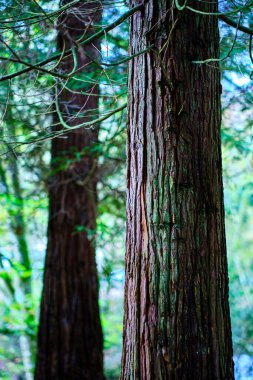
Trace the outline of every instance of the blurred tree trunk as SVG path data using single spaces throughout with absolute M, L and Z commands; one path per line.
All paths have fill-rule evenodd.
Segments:
M 31 323 L 33 319 L 33 314 L 29 313 L 29 309 L 27 306 L 27 299 L 32 296 L 32 270 L 29 251 L 28 247 L 26 227 L 26 223 L 24 215 L 24 201 L 20 184 L 20 174 L 17 159 L 13 153 L 10 158 L 10 168 L 13 192 L 16 202 L 16 210 L 10 214 L 11 227 L 16 238 L 18 246 L 18 250 L 20 255 L 20 262 L 24 269 L 25 276 L 20 275 L 20 284 L 24 301 L 23 309 L 23 321 L 25 321 L 28 313 Z M 23 333 L 20 333 L 19 340 L 20 350 L 24 368 L 25 380 L 33 380 L 33 364 L 32 357 L 34 353 L 35 344 L 35 340 Z M 12 296 L 14 301 L 16 301 L 15 288 Z M 15 123 L 13 123 L 14 136 L 15 134 Z M 28 329 L 28 326 L 24 326 Z
M 24 215 L 24 201 L 20 183 L 19 169 L 17 160 L 17 158 L 12 151 L 9 160 L 8 170 L 10 174 L 10 187 L 8 183 L 6 173 L 6 169 L 0 162 L 0 178 L 1 184 L 4 190 L 4 194 L 8 197 L 13 196 L 15 201 L 8 206 L 7 209 L 11 230 L 16 239 L 20 262 L 25 273 L 25 274 L 21 271 L 19 278 L 20 287 L 15 287 L 15 282 L 11 276 L 5 275 L 3 279 L 8 290 L 12 302 L 20 303 L 23 307 L 20 311 L 22 316 L 21 319 L 27 332 L 28 330 L 26 315 L 29 314 L 30 320 L 30 324 L 33 320 L 33 315 L 30 311 L 27 305 L 27 299 L 32 295 L 32 270 L 26 234 L 26 225 Z M 32 373 L 33 371 L 32 358 L 34 351 L 34 340 L 25 333 L 20 333 L 19 338 L 20 353 L 22 360 L 25 380 L 32 380 L 33 376 Z M 2 262 L 2 255 L 0 255 L 0 268 L 4 269 L 4 266 Z M 15 123 L 12 123 L 13 133 L 15 137 Z M 12 121 L 11 113 L 8 113 L 8 121 Z M 19 292 L 19 297 L 17 297 L 16 293 L 17 289 Z M 22 297 L 22 301 L 20 301 L 20 297 Z
M 35 379 L 40 380 L 61 380 L 80 379 L 98 380 L 103 379 L 103 344 L 98 301 L 98 278 L 95 257 L 95 237 L 97 208 L 96 173 L 97 164 L 92 149 L 98 138 L 98 129 L 94 127 L 89 129 L 77 129 L 70 132 L 62 138 L 57 138 L 52 141 L 52 176 L 49 185 L 49 197 L 50 201 L 47 250 L 38 340 L 38 352 Z M 98 58 L 100 42 L 85 47 L 85 51 L 79 46 L 77 40 L 85 33 L 85 39 L 95 31 L 93 24 L 99 24 L 101 17 L 101 9 L 98 2 L 85 3 L 81 2 L 72 7 L 63 18 L 58 20 L 58 46 L 61 51 L 65 47 L 76 49 L 79 72 L 77 76 L 87 84 L 77 82 L 72 79 L 67 82 L 67 87 L 58 85 L 58 102 L 63 119 L 70 127 L 92 120 L 97 113 L 99 89 L 98 84 L 91 84 L 96 65 L 85 67 L 91 62 L 91 58 Z M 73 68 L 74 64 L 73 55 L 70 55 L 61 62 L 61 69 L 68 74 Z M 57 115 L 54 122 L 60 123 Z
M 217 63 L 199 64 L 191 62 L 219 57 L 219 39 L 217 18 L 199 14 L 187 10 L 177 11 L 172 1 L 160 1 L 150 0 L 145 3 L 144 10 L 135 14 L 132 18 L 130 26 L 130 54 L 134 54 L 154 43 L 152 52 L 137 57 L 130 63 L 129 76 L 128 176 L 127 197 L 127 235 L 124 340 L 121 379 L 150 380 L 182 380 L 187 379 L 196 380 L 233 379 L 232 342 L 228 298 L 228 282 L 224 217 L 220 130 L 221 117 L 220 108 L 220 76 Z M 194 8 L 207 12 L 217 12 L 217 1 L 201 2 L 194 0 L 190 5 Z M 135 6 L 139 1 L 131 0 L 130 5 Z
M 15 287 L 15 282 L 11 276 L 7 275 L 3 279 L 8 290 L 12 302 L 22 305 L 20 309 L 21 316 L 19 321 L 22 321 L 25 331 L 20 334 L 19 339 L 20 353 L 23 364 L 24 376 L 26 380 L 32 380 L 33 364 L 33 359 L 35 344 L 33 337 L 28 335 L 29 325 L 34 322 L 34 316 L 30 309 L 30 306 L 28 301 L 32 294 L 32 269 L 29 249 L 29 245 L 27 239 L 27 221 L 25 217 L 24 200 L 20 177 L 20 168 L 18 160 L 14 150 L 10 148 L 10 153 L 7 160 L 0 163 L 0 181 L 4 190 L 3 192 L 7 198 L 13 197 L 13 201 L 7 203 L 7 211 L 11 230 L 16 240 L 19 259 L 22 269 L 19 273 L 19 287 Z M 11 107 L 7 107 L 5 116 L 7 121 L 7 125 L 12 127 L 9 131 L 12 135 L 14 141 L 16 137 L 16 121 L 15 117 L 12 113 Z M 4 268 L 1 256 L 0 261 L 0 267 Z M 29 315 L 29 323 L 28 322 L 27 315 Z M 10 101 L 13 100 L 11 96 Z M 17 297 L 17 291 L 19 294 Z

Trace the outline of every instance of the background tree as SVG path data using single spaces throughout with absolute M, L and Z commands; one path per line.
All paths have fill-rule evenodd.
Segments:
M 103 379 L 103 343 L 98 302 L 98 278 L 95 257 L 95 236 L 97 211 L 96 178 L 97 167 L 96 152 L 92 151 L 98 140 L 98 127 L 88 129 L 84 128 L 67 133 L 66 138 L 55 138 L 52 143 L 52 175 L 49 185 L 49 197 L 50 201 L 48 235 L 48 240 L 40 321 L 38 337 L 38 348 L 35 379 L 67 379 L 75 377 L 81 379 Z M 93 33 L 101 18 L 101 9 L 98 2 L 83 3 L 78 3 L 59 19 L 58 26 L 59 33 L 58 40 L 59 50 L 72 49 L 72 54 L 63 59 L 60 64 L 63 73 L 70 73 L 72 69 L 85 72 L 85 76 L 78 87 L 69 82 L 57 89 L 56 109 L 58 114 L 55 121 L 60 123 L 56 128 L 65 128 L 61 125 L 62 118 L 69 128 L 93 120 L 98 111 L 99 88 L 94 73 L 96 66 L 91 64 L 88 70 L 84 68 L 99 56 L 100 44 L 98 40 L 83 48 L 77 44 L 85 32 L 87 38 Z
M 50 118 L 53 98 L 54 109 L 58 112 L 53 124 L 60 123 L 56 117 L 65 119 L 64 123 L 69 121 L 58 98 L 64 88 L 81 95 L 87 95 L 87 82 L 97 82 L 97 73 L 92 75 L 86 67 L 86 75 L 78 69 L 71 77 L 65 80 L 59 60 L 57 65 L 49 63 L 43 72 L 38 66 L 26 62 L 29 57 L 29 62 L 40 61 L 55 54 L 54 39 L 54 23 L 59 14 L 69 14 L 66 4 L 58 10 L 46 1 L 42 3 L 35 3 L 25 6 L 21 4 L 17 7 L 11 6 L 2 10 L 10 13 L 10 18 L 5 18 L 8 26 L 4 25 L 3 54 L 1 58 L 4 64 L 1 89 L 7 88 L 5 93 L 6 101 L 2 106 L 4 116 L 5 106 L 10 101 L 8 97 L 8 82 L 11 76 L 10 92 L 17 92 L 16 86 L 20 86 L 28 96 L 23 98 L 20 91 L 12 105 L 15 113 L 21 106 L 22 118 L 18 115 L 20 128 L 15 136 L 10 134 L 11 124 L 5 117 L 2 138 L 1 153 L 13 152 L 20 165 L 25 160 L 22 172 L 28 176 L 30 188 L 26 195 L 35 190 L 32 186 L 36 170 L 39 174 L 41 166 L 36 157 L 27 156 L 30 150 L 42 151 L 42 142 L 46 150 L 45 158 L 48 163 L 48 144 L 44 145 L 44 141 L 67 133 L 69 128 L 50 128 Z M 124 208 L 119 210 L 124 201 L 123 191 L 122 170 L 125 155 L 122 119 L 122 113 L 117 114 L 113 108 L 119 104 L 121 98 L 125 98 L 126 63 L 124 54 L 127 46 L 127 41 L 117 37 L 117 32 L 112 29 L 121 24 L 133 12 L 128 12 L 121 17 L 122 9 L 106 9 L 104 23 L 110 27 L 101 30 L 101 25 L 96 25 L 95 31 L 101 31 L 100 36 L 104 37 L 103 58 L 97 57 L 98 61 L 104 59 L 103 66 L 99 68 L 99 61 L 90 68 L 98 67 L 101 86 L 101 99 L 100 112 L 103 123 L 101 129 L 101 138 L 92 147 L 92 157 L 99 161 L 99 168 L 95 180 L 99 179 L 100 191 L 100 214 L 97 233 L 99 237 L 98 249 L 107 257 L 100 258 L 100 272 L 103 279 L 103 287 L 109 287 L 104 294 L 102 307 L 103 311 L 103 323 L 106 333 L 105 348 L 108 353 L 112 346 L 120 348 L 120 338 L 116 342 L 114 336 L 121 337 L 121 324 L 116 317 L 117 324 L 111 325 L 113 318 L 108 321 L 108 311 L 112 306 L 110 299 L 112 279 L 111 278 L 113 251 L 119 244 L 122 253 L 122 237 L 119 241 L 119 234 L 122 229 Z M 42 218 L 36 225 L 31 213 L 36 211 L 37 205 L 30 196 L 24 203 L 26 218 L 31 215 L 26 221 L 29 226 L 28 235 L 34 273 L 32 280 L 35 291 L 35 303 L 31 312 L 36 312 L 41 281 L 41 263 L 44 240 L 36 243 L 34 237 L 45 223 Z M 28 309 L 19 321 L 16 313 L 11 315 L 5 301 L 1 305 L 7 322 L 1 332 L 9 338 L 4 342 L 14 348 L 10 334 L 20 335 L 19 325 L 29 318 Z M 22 363 L 16 350 L 14 354 L 10 349 L 8 356 L 4 350 L 0 356 L 6 363 L 1 370 L 1 376 L 9 376 L 10 371 L 22 373 Z M 4 266 L 1 270 L 2 279 L 12 274 L 7 265 L 11 253 L 6 248 L 2 262 Z M 61 158 L 64 167 L 79 159 L 85 153 L 74 151 L 73 157 Z M 22 47 L 23 35 L 28 27 L 32 35 L 23 37 L 29 48 L 27 53 Z M 95 110 L 90 117 L 89 128 L 93 126 L 99 110 Z M 10 360 L 20 362 L 20 366 L 14 370 Z M 46 198 L 40 187 L 36 187 L 36 194 Z M 30 176 L 28 166 L 39 165 Z M 28 330 L 36 334 L 36 324 L 30 325 Z M 109 228 L 113 221 L 119 225 L 111 232 Z M 80 120 L 85 122 L 89 116 L 80 113 Z M 118 217 L 109 218 L 113 210 L 117 211 Z M 26 177 L 21 176 L 22 187 L 26 186 Z M 119 319 L 121 314 L 121 302 L 117 304 Z M 20 264 L 16 266 L 17 275 L 21 276 Z M 118 58 L 121 64 L 117 67 L 113 61 Z M 94 239 L 94 231 L 88 230 L 89 235 Z M 119 249 L 115 255 L 117 263 L 119 261 Z M 125 108 L 125 104 L 115 109 L 119 111 Z M 114 240 L 114 248 L 111 241 L 114 235 L 118 241 Z M 12 34 L 17 40 L 16 44 L 11 39 Z M 113 172 L 117 173 L 118 179 L 113 178 Z M 82 41 L 90 36 L 86 32 Z M 57 97 L 55 97 L 56 82 L 57 82 Z M 117 265 L 122 266 L 122 257 Z M 5 45 L 10 43 L 11 50 Z M 46 217 L 44 208 L 42 215 Z M 9 61 L 5 58 L 9 54 Z M 27 123 L 27 130 L 23 127 Z M 36 245 L 40 245 L 39 252 Z M 77 116 L 74 110 L 73 117 Z M 110 367 L 113 362 L 110 358 Z M 110 123 L 106 120 L 110 117 Z M 6 337 L 1 335 L 1 339 Z

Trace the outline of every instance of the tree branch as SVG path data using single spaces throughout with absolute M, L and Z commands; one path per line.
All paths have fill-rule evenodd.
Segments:
M 83 46 L 89 44 L 99 38 L 103 37 L 104 35 L 105 34 L 119 25 L 123 22 L 129 17 L 136 12 L 141 10 L 143 8 L 143 4 L 141 4 L 131 9 L 112 23 L 91 36 L 83 41 L 78 42 Z M 26 65 L 30 66 L 26 68 L 8 75 L 3 76 L 0 78 L 0 82 L 3 81 L 8 80 L 21 75 L 25 73 L 29 72 L 33 70 L 39 70 L 40 67 L 59 59 L 62 55 L 62 53 L 58 53 L 53 56 L 34 65 L 26 63 Z M 70 53 L 72 49 L 67 49 L 64 55 L 64 56 Z M 50 73 L 51 75 L 54 73 Z
M 221 20 L 227 24 L 243 32 L 253 36 L 253 29 L 239 24 L 239 25 L 233 20 L 222 14 L 221 14 L 217 17 Z

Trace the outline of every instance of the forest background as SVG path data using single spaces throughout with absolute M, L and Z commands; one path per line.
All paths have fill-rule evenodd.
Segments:
M 0 83 L 1 134 L 0 188 L 0 379 L 29 379 L 29 374 L 33 369 L 35 358 L 35 348 L 47 237 L 48 197 L 48 179 L 50 175 L 50 143 L 53 136 L 50 131 L 57 79 L 45 72 L 32 71 L 26 74 L 18 76 Z M 246 34 L 234 27 L 228 25 L 220 20 L 220 44 L 221 54 L 220 67 L 222 75 L 222 133 L 223 175 L 225 198 L 227 243 L 230 285 L 230 303 L 237 379 L 253 379 L 253 326 L 252 322 L 253 304 L 253 156 L 252 139 L 253 133 L 252 98 L 252 39 Z M 99 205 L 96 236 L 96 252 L 100 286 L 100 309 L 104 334 L 105 372 L 109 380 L 119 377 L 122 341 L 125 235 L 125 162 L 127 78 L 128 25 L 127 20 L 102 36 L 101 60 L 104 64 L 97 74 L 101 93 L 99 109 L 100 116 L 105 119 L 100 125 L 99 141 L 92 149 L 98 160 L 98 183 Z M 2 77 L 19 69 L 19 63 L 5 59 L 12 48 L 19 58 L 37 62 L 50 57 L 56 50 L 56 24 L 58 4 L 46 0 L 30 2 L 8 0 L 0 2 L 1 17 L 0 24 L 1 29 L 0 48 Z M 128 8 L 124 1 L 104 1 L 102 27 L 108 26 L 127 12 Z M 22 16 L 40 14 L 42 10 L 51 14 L 50 18 L 41 16 L 33 21 L 15 22 L 5 25 L 2 20 L 17 20 Z M 252 26 L 253 18 L 250 9 L 239 16 L 243 25 Z M 221 11 L 231 10 L 236 5 L 231 1 L 220 2 Z M 23 282 L 31 282 L 31 291 L 23 292 Z M 32 350 L 27 343 L 27 336 L 35 343 Z M 243 2 L 237 0 L 236 7 L 243 6 Z M 94 237 L 92 229 L 89 236 Z M 238 23 L 238 14 L 234 19 Z M 77 234 L 81 232 L 77 225 Z

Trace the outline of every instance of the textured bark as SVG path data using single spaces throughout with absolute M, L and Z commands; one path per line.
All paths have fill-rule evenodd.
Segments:
M 220 130 L 221 117 L 220 108 L 220 76 L 217 63 L 197 64 L 192 61 L 219 57 L 219 39 L 217 18 L 205 16 L 185 10 L 180 12 L 175 9 L 172 1 L 147 0 L 144 4 L 144 10 L 132 16 L 130 27 L 130 54 L 134 54 L 154 44 L 152 52 L 136 57 L 129 65 L 129 115 L 128 138 L 127 235 L 125 303 L 122 369 L 121 379 L 150 380 L 203 380 L 234 379 L 233 370 L 231 332 L 228 298 L 228 279 L 224 219 Z M 189 4 L 194 8 L 210 12 L 217 12 L 217 1 L 205 2 L 194 0 Z M 140 2 L 131 0 L 131 7 Z
M 95 258 L 95 237 L 97 205 L 96 186 L 96 159 L 91 153 L 91 148 L 98 138 L 98 128 L 78 129 L 67 134 L 67 138 L 57 138 L 52 141 L 52 166 L 53 174 L 49 186 L 49 197 L 50 201 L 47 250 L 38 342 L 38 353 L 35 380 L 69 380 L 76 379 L 99 380 L 103 379 L 103 351 L 102 332 L 99 314 L 98 297 L 98 279 Z M 58 46 L 62 48 L 64 39 L 67 47 L 75 46 L 73 40 L 79 39 L 86 29 L 86 36 L 94 32 L 92 23 L 100 23 L 101 11 L 97 2 L 85 3 L 79 3 L 59 22 L 59 37 Z M 71 126 L 77 125 L 83 122 L 91 121 L 98 106 L 98 86 L 89 84 L 86 88 L 82 83 L 82 91 L 90 92 L 92 96 L 72 93 L 66 89 L 59 89 L 58 97 L 61 110 L 66 122 Z M 82 48 L 78 48 L 78 68 L 90 62 L 91 57 L 97 59 L 100 46 L 99 42 L 85 47 L 85 52 Z M 73 57 L 69 56 L 60 64 L 63 71 L 69 73 L 73 67 Z M 85 74 L 90 74 L 94 67 L 82 69 Z M 69 81 L 68 86 L 74 88 Z

